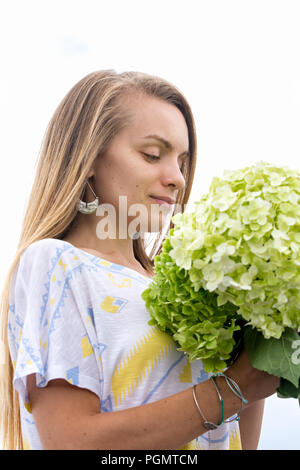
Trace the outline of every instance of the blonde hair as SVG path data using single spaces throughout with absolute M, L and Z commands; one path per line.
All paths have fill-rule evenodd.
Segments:
M 75 220 L 77 213 L 77 203 L 85 187 L 89 172 L 97 156 L 107 148 L 115 135 L 123 128 L 129 124 L 131 116 L 122 102 L 122 97 L 127 97 L 130 92 L 156 97 L 175 105 L 183 113 L 188 129 L 190 158 L 183 169 L 186 185 L 179 191 L 176 203 L 184 210 L 190 195 L 196 163 L 196 134 L 193 116 L 189 105 L 182 93 L 174 86 L 162 78 L 135 71 L 118 73 L 111 69 L 91 73 L 79 81 L 67 94 L 57 108 L 47 128 L 39 157 L 36 173 L 23 222 L 19 242 L 15 256 L 7 274 L 2 292 L 0 312 L 1 330 L 0 342 L 4 347 L 0 378 L 0 437 L 2 437 L 4 449 L 23 449 L 23 445 L 18 393 L 13 387 L 13 378 L 14 370 L 9 351 L 7 331 L 8 327 L 9 293 L 12 276 L 22 253 L 30 244 L 44 238 L 64 238 Z M 151 251 L 150 256 L 146 254 L 143 238 L 133 239 L 134 255 L 147 271 L 153 273 L 154 267 L 154 255 L 161 253 L 162 239 L 158 238 Z M 175 225 L 170 221 L 169 230 Z

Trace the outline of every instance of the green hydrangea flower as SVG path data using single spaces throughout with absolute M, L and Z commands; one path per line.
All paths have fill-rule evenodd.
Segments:
M 151 315 L 151 322 L 172 335 L 179 348 L 189 355 L 190 360 L 203 359 L 206 371 L 216 371 L 226 366 L 236 347 L 240 326 L 250 325 L 263 334 L 264 338 L 280 338 L 286 327 L 296 330 L 300 329 L 300 203 L 300 174 L 287 168 L 260 162 L 255 165 L 241 170 L 225 171 L 223 177 L 213 179 L 208 193 L 196 202 L 193 213 L 176 214 L 172 219 L 174 226 L 164 241 L 161 253 L 154 258 L 155 274 L 152 284 L 141 294 Z

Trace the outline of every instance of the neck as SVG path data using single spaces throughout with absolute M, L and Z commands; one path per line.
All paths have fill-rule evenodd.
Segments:
M 118 228 L 111 233 L 107 230 L 107 226 L 102 225 L 102 230 L 104 233 L 108 233 L 108 238 L 98 238 L 99 231 L 97 226 L 101 221 L 99 223 L 99 217 L 94 216 L 94 214 L 86 215 L 78 213 L 64 240 L 78 247 L 87 248 L 99 252 L 103 257 L 107 259 L 111 258 L 116 262 L 120 264 L 128 264 L 134 266 L 140 266 L 140 264 L 134 256 L 133 243 L 133 239 L 129 237 L 127 238 L 118 238 L 119 233 Z

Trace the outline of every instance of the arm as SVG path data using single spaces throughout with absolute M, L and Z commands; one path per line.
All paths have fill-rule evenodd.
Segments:
M 195 405 L 192 394 L 192 388 L 155 402 L 115 412 L 101 413 L 99 409 L 99 397 L 92 392 L 72 385 L 62 379 L 51 380 L 45 388 L 37 388 L 35 384 L 35 373 L 27 378 L 27 386 L 31 407 L 42 445 L 44 449 L 88 449 L 92 450 L 109 449 L 178 449 L 196 437 L 208 430 L 203 427 L 203 421 Z M 197 399 L 208 419 L 214 422 L 220 421 L 220 412 L 218 400 L 213 384 L 207 380 L 197 386 Z M 226 401 L 225 416 L 233 415 L 240 407 L 239 399 L 230 392 L 224 388 L 223 395 Z
M 99 409 L 99 397 L 92 392 L 88 390 L 73 386 L 63 379 L 57 379 L 50 381 L 46 388 L 40 389 L 35 386 L 35 375 L 28 376 L 27 387 L 32 410 L 43 448 L 48 449 L 91 449 L 95 450 L 106 449 L 178 449 L 182 447 L 188 442 L 207 431 L 195 405 L 192 394 L 192 388 L 152 403 L 119 411 L 107 413 L 101 413 Z M 228 375 L 238 382 L 249 402 L 248 406 L 255 401 L 274 393 L 279 384 L 279 379 L 251 367 L 247 354 L 241 354 L 237 361 L 227 371 Z M 196 393 L 199 404 L 207 420 L 217 423 L 221 420 L 219 402 L 215 388 L 211 380 L 206 380 L 196 386 Z M 218 378 L 219 386 L 224 402 L 224 419 L 230 417 L 240 409 L 240 399 L 230 391 L 224 380 Z M 256 385 L 260 379 L 260 388 Z
M 240 423 L 239 421 L 242 446 L 242 450 L 257 450 L 258 445 L 260 436 L 263 417 L 264 408 L 265 400 L 259 400 L 254 403 L 240 413 Z

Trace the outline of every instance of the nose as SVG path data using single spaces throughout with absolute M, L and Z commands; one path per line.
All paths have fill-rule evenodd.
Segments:
M 172 163 L 166 164 L 166 165 L 164 169 L 163 180 L 164 185 L 168 186 L 170 185 L 175 186 L 177 190 L 183 189 L 185 187 L 186 183 L 184 176 L 181 171 L 180 166 L 181 168 L 182 164 L 178 162 L 174 162 L 176 163 Z

